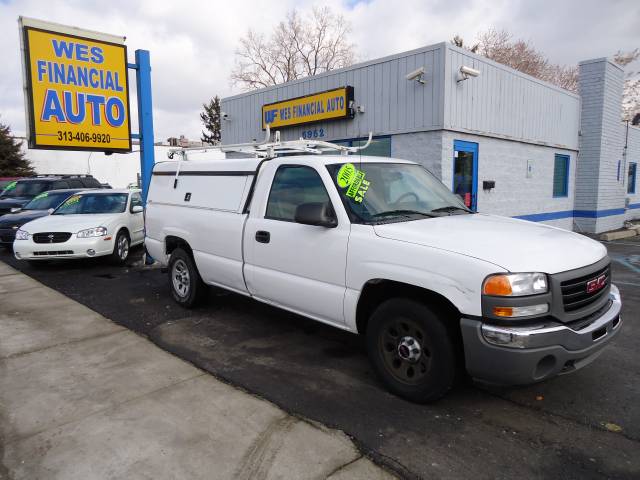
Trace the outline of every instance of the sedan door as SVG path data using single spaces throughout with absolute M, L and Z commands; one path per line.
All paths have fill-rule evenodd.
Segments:
M 294 219 L 297 207 L 303 204 L 316 203 L 327 203 L 333 206 L 322 178 L 314 167 L 302 165 L 280 165 L 274 173 L 275 165 L 270 165 L 264 173 L 274 176 L 269 190 L 257 194 L 268 196 L 266 206 L 263 201 L 259 212 L 252 212 L 247 222 L 245 232 L 245 276 L 249 291 L 257 298 L 330 323 L 344 324 L 343 304 L 345 291 L 345 273 L 347 248 L 351 224 L 346 217 L 338 218 L 337 226 L 332 228 L 298 223 Z

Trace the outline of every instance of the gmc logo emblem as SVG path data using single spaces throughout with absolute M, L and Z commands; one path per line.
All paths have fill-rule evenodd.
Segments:
M 591 293 L 595 292 L 605 287 L 606 283 L 606 276 L 607 275 L 603 274 L 598 277 L 588 281 L 586 284 L 586 292 Z

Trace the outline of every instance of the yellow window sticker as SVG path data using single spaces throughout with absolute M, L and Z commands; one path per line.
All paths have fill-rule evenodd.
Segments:
M 66 206 L 70 206 L 75 204 L 79 202 L 80 198 L 81 198 L 80 195 L 74 195 L 65 201 L 64 205 Z
M 340 188 L 347 189 L 345 193 L 346 196 L 353 199 L 357 203 L 361 203 L 371 183 L 365 179 L 366 174 L 364 171 L 356 169 L 354 165 L 350 163 L 347 163 L 342 166 L 338 172 L 337 177 L 337 183 Z

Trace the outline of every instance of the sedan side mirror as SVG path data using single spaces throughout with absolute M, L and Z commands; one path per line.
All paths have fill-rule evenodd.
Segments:
M 321 226 L 327 228 L 333 228 L 337 227 L 338 223 L 335 213 L 330 203 L 313 202 L 301 204 L 296 208 L 294 219 L 297 223 L 316 226 Z
M 131 208 L 131 213 L 135 214 L 138 213 L 142 213 L 144 209 L 141 205 L 136 205 Z
M 47 208 L 47 212 L 50 216 L 55 210 L 54 208 L 49 208 L 48 210 Z

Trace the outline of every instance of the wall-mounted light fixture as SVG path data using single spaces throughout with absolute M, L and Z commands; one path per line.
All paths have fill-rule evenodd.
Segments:
M 464 65 L 460 67 L 458 76 L 457 81 L 457 83 L 464 81 L 470 78 L 471 77 L 478 77 L 481 73 L 481 71 L 473 68 L 472 67 L 464 66 Z
M 421 84 L 425 84 L 423 77 L 425 73 L 425 67 L 421 67 L 407 74 L 405 78 L 409 81 L 415 80 L 417 82 Z
M 230 117 L 228 113 L 224 112 L 220 112 L 220 114 L 223 120 L 228 121 L 230 120 Z

